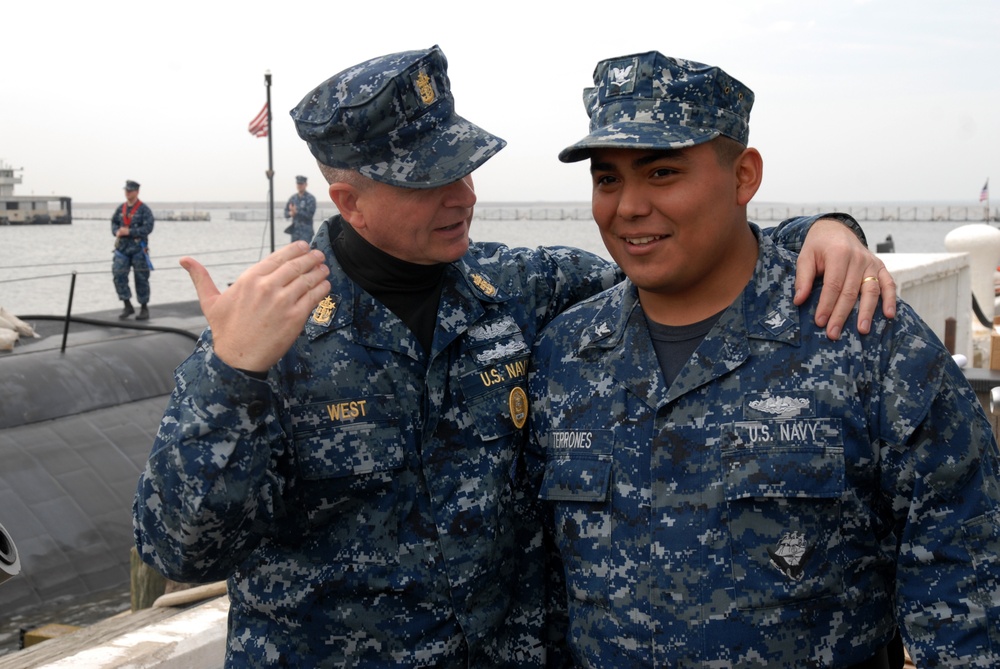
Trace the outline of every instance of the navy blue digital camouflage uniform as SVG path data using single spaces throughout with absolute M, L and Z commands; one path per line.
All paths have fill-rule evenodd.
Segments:
M 563 308 L 614 283 L 617 273 L 602 259 L 573 249 L 511 250 L 497 244 L 474 244 L 464 259 L 449 266 L 432 352 L 428 356 L 400 319 L 346 278 L 332 254 L 330 238 L 343 223 L 339 218 L 320 227 L 314 245 L 327 254 L 333 288 L 267 382 L 248 378 L 215 358 L 208 331 L 191 358 L 177 368 L 177 384 L 138 492 L 136 537 L 144 557 L 172 579 L 189 582 L 231 578 L 230 666 L 500 666 L 504 655 L 524 658 L 529 667 L 538 662 L 537 620 L 509 620 L 514 625 L 531 622 L 535 643 L 504 648 L 503 619 L 520 615 L 512 600 L 527 563 L 538 525 L 536 517 L 527 540 L 516 535 L 519 464 L 527 407 L 526 382 L 528 351 L 538 329 Z
M 891 321 L 876 310 L 869 335 L 857 334 L 857 306 L 837 342 L 814 324 L 819 292 L 815 286 L 803 306 L 794 306 L 795 257 L 752 228 L 760 248 L 754 274 L 740 295 L 719 317 L 671 383 L 665 379 L 636 288 L 629 280 L 569 310 L 550 324 L 536 343 L 529 383 L 533 435 L 526 460 L 544 501 L 566 584 L 570 649 L 577 666 L 621 669 L 643 667 L 844 667 L 879 660 L 898 628 L 918 667 L 1000 667 L 1000 492 L 998 450 L 986 415 L 965 377 L 930 329 L 901 301 Z M 595 148 L 636 149 L 643 158 L 725 137 L 746 147 L 753 92 L 718 68 L 648 52 L 601 61 L 584 98 L 591 119 L 590 134 L 560 154 L 565 162 L 586 159 Z
M 138 488 L 134 506 L 135 536 L 141 558 L 172 579 L 193 583 L 227 578 L 231 603 L 226 666 L 353 667 L 541 667 L 543 662 L 542 594 L 545 589 L 539 504 L 527 491 L 522 454 L 526 438 L 528 353 L 540 329 L 566 307 L 611 286 L 623 278 L 604 259 L 573 249 L 511 249 L 496 243 L 473 243 L 464 258 L 447 265 L 430 352 L 395 314 L 347 277 L 330 246 L 344 222 L 338 217 L 321 225 L 312 243 L 326 254 L 332 290 L 314 311 L 294 345 L 263 381 L 230 367 L 214 354 L 210 330 L 176 372 L 176 384 Z M 378 97 L 387 84 L 391 106 L 408 96 L 396 87 L 413 80 L 426 98 L 447 93 L 443 56 L 437 48 L 427 52 L 398 54 L 357 66 L 321 86 L 295 110 L 299 131 L 326 138 L 331 117 L 341 133 L 366 124 L 344 121 L 328 96 L 362 89 Z M 379 181 L 394 175 L 416 187 L 448 175 L 440 163 L 429 165 L 400 149 L 400 163 L 352 164 L 311 138 L 310 148 L 325 163 L 344 163 Z M 438 158 L 480 130 L 460 118 L 432 149 Z M 781 232 L 791 245 L 802 242 L 810 221 L 798 221 Z M 488 135 L 476 154 L 480 163 L 503 145 Z M 344 85 L 343 77 L 357 75 L 364 86 Z M 459 178 L 477 165 L 458 161 Z
M 581 667 L 843 667 L 869 658 L 891 638 L 898 621 L 917 667 L 996 667 L 1000 661 L 1000 494 L 997 445 L 979 401 L 946 349 L 904 302 L 892 321 L 876 313 L 870 335 L 858 336 L 853 316 L 839 341 L 830 341 L 813 322 L 819 290 L 800 308 L 792 304 L 795 258 L 759 235 L 760 257 L 752 281 L 718 321 L 672 384 L 664 381 L 634 285 L 629 280 L 563 314 L 544 331 L 534 351 L 531 387 L 533 436 L 545 455 L 540 497 L 552 506 L 554 533 L 568 582 L 571 648 Z
M 288 200 L 284 209 L 284 217 L 293 219 L 287 230 L 291 235 L 291 243 L 299 240 L 310 242 L 314 234 L 313 220 L 317 207 L 316 199 L 311 193 L 305 191 L 301 194 L 296 191 Z M 296 210 L 295 216 L 291 216 L 291 207 L 294 203 Z
M 118 230 L 124 225 L 123 206 L 131 217 L 128 236 L 116 237 L 112 269 L 113 282 L 119 299 L 129 301 L 132 295 L 129 284 L 129 273 L 131 268 L 134 274 L 136 298 L 140 304 L 147 304 L 150 299 L 150 286 L 149 282 L 150 268 L 148 262 L 148 236 L 152 233 L 154 226 L 154 215 L 147 205 L 137 200 L 136 205 L 130 207 L 126 202 L 114 211 L 111 221 L 111 233 L 117 236 Z

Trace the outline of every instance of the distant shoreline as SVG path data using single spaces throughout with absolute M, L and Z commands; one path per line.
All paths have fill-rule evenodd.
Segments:
M 860 222 L 883 221 L 905 221 L 987 223 L 1000 221 L 1000 207 L 990 207 L 988 211 L 983 203 L 931 201 L 914 201 L 900 202 L 886 202 L 816 203 L 752 202 L 747 207 L 748 218 L 753 221 L 768 222 L 780 221 L 795 216 L 808 216 L 831 212 L 842 212 L 850 215 Z M 483 202 L 476 205 L 476 219 L 481 220 L 568 220 L 591 221 L 590 202 Z M 146 202 L 161 220 L 220 220 L 257 221 L 267 219 L 267 204 L 251 202 Z M 81 220 L 110 219 L 111 213 L 121 203 L 74 203 L 74 218 Z M 322 203 L 317 212 L 317 220 L 322 220 L 335 214 L 336 210 L 332 203 Z M 274 204 L 275 220 L 283 220 L 283 202 Z
M 860 207 L 869 206 L 891 207 L 906 206 L 928 207 L 932 206 L 973 207 L 985 208 L 985 204 L 974 201 L 923 200 L 887 200 L 883 201 L 823 201 L 801 202 L 769 201 L 753 201 L 749 206 L 764 207 L 784 206 L 795 207 L 830 207 L 843 206 Z M 164 202 L 143 200 L 153 208 L 171 209 L 266 209 L 266 202 L 242 201 L 174 201 Z M 590 207 L 590 201 L 482 201 L 477 203 L 476 207 Z M 86 202 L 73 199 L 74 208 L 113 208 L 120 205 L 123 201 Z M 275 208 L 282 208 L 285 203 L 275 200 Z M 990 209 L 995 210 L 996 206 L 991 204 Z

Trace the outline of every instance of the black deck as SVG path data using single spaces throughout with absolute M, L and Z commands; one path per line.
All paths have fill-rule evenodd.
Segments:
M 0 609 L 6 616 L 62 600 L 69 602 L 115 588 L 129 589 L 129 552 L 132 545 L 131 506 L 138 477 L 146 460 L 173 384 L 173 370 L 190 354 L 205 323 L 196 302 L 155 306 L 149 322 L 117 321 L 117 311 L 84 314 L 70 324 L 64 351 L 63 342 L 64 321 L 17 315 L 43 335 L 37 339 L 22 339 L 12 352 L 0 352 L 0 522 L 11 536 L 19 555 L 22 573 L 0 585 Z M 0 642 L 8 631 L 0 627 Z

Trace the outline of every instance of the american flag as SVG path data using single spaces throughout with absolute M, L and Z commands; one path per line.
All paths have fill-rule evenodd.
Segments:
M 269 130 L 269 114 L 268 105 L 266 102 L 261 110 L 250 123 L 248 129 L 251 134 L 256 137 L 267 137 Z
M 982 202 L 988 200 L 989 198 L 988 179 L 987 179 L 982 189 L 980 194 L 979 201 Z

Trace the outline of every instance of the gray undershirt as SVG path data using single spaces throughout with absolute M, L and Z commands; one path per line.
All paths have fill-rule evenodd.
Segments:
M 647 317 L 646 320 L 655 352 L 668 387 L 669 387 L 688 361 L 702 341 L 722 315 L 723 310 L 699 322 L 681 326 L 670 326 L 654 322 Z

